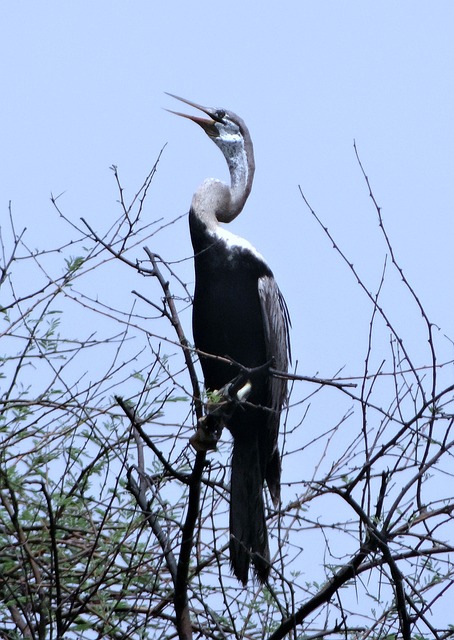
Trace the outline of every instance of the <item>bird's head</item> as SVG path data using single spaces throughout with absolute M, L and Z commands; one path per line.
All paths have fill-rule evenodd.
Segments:
M 208 107 L 205 107 L 193 102 L 170 93 L 166 94 L 201 111 L 209 117 L 207 118 L 183 113 L 167 109 L 167 110 L 179 116 L 184 117 L 198 124 L 213 141 L 222 151 L 226 157 L 232 156 L 238 146 L 244 146 L 246 139 L 250 144 L 250 136 L 244 121 L 234 113 L 225 109 Z
M 253 146 L 247 127 L 241 118 L 232 112 L 224 109 L 205 107 L 198 104 L 172 94 L 167 94 L 203 112 L 209 118 L 168 110 L 170 112 L 188 119 L 198 124 L 221 150 L 227 162 L 231 178 L 231 183 L 230 187 L 218 180 L 207 180 L 194 195 L 192 209 L 198 208 L 200 217 L 204 217 L 205 223 L 209 216 L 211 221 L 224 222 L 230 222 L 241 212 L 251 190 L 255 168 Z M 206 212 L 201 214 L 202 209 Z

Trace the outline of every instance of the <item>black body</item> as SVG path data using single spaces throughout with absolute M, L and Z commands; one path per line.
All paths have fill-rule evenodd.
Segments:
M 189 216 L 191 237 L 194 250 L 196 282 L 193 307 L 193 332 L 196 349 L 210 354 L 229 357 L 247 368 L 259 367 L 268 361 L 270 353 L 266 335 L 263 308 L 259 293 L 259 279 L 272 277 L 272 273 L 264 261 L 250 249 L 229 244 L 222 238 L 208 232 L 204 223 L 191 211 Z M 234 439 L 232 463 L 230 513 L 230 556 L 233 572 L 244 585 L 247 581 L 251 559 L 257 576 L 263 583 L 269 575 L 269 555 L 263 493 L 264 483 L 267 479 L 275 503 L 279 501 L 280 469 L 279 453 L 276 446 L 279 415 L 270 409 L 272 403 L 271 378 L 267 372 L 253 380 L 251 392 L 246 403 L 239 404 L 229 419 L 227 425 Z M 234 379 L 239 372 L 235 367 L 208 357 L 201 356 L 201 364 L 207 390 L 218 390 Z

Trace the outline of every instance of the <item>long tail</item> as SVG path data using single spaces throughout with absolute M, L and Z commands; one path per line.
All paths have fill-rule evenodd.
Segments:
M 252 561 L 257 578 L 263 583 L 268 579 L 270 565 L 270 558 L 263 497 L 263 474 L 260 466 L 258 444 L 255 438 L 242 439 L 237 437 L 234 441 L 232 463 L 230 513 L 230 561 L 233 573 L 245 586 L 247 582 L 250 563 Z

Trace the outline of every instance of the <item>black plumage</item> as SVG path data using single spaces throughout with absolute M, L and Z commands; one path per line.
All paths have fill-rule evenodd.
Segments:
M 278 439 L 280 415 L 286 395 L 286 380 L 270 375 L 266 363 L 270 361 L 275 369 L 286 373 L 289 359 L 288 312 L 271 271 L 262 256 L 245 240 L 228 232 L 219 222 L 230 222 L 240 213 L 250 192 L 255 167 L 251 140 L 244 122 L 233 113 L 225 110 L 207 109 L 184 100 L 210 116 L 210 120 L 193 116 L 186 116 L 199 124 L 223 152 L 230 170 L 231 187 L 213 179 L 207 179 L 194 195 L 189 216 L 190 230 L 195 262 L 195 286 L 193 308 L 193 330 L 195 347 L 199 350 L 206 390 L 220 390 L 240 372 L 235 366 L 210 356 L 221 356 L 250 369 L 263 368 L 250 379 L 250 392 L 245 402 L 238 402 L 225 423 L 233 437 L 230 508 L 230 558 L 233 572 L 242 583 L 246 585 L 251 560 L 258 580 L 265 582 L 269 576 L 270 562 L 263 490 L 265 480 L 277 509 L 280 501 L 280 462 Z

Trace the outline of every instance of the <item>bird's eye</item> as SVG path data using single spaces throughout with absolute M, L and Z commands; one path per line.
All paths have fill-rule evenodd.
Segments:
M 218 120 L 218 121 L 222 121 L 224 119 L 225 115 L 225 111 L 221 110 L 217 110 L 215 114 Z

